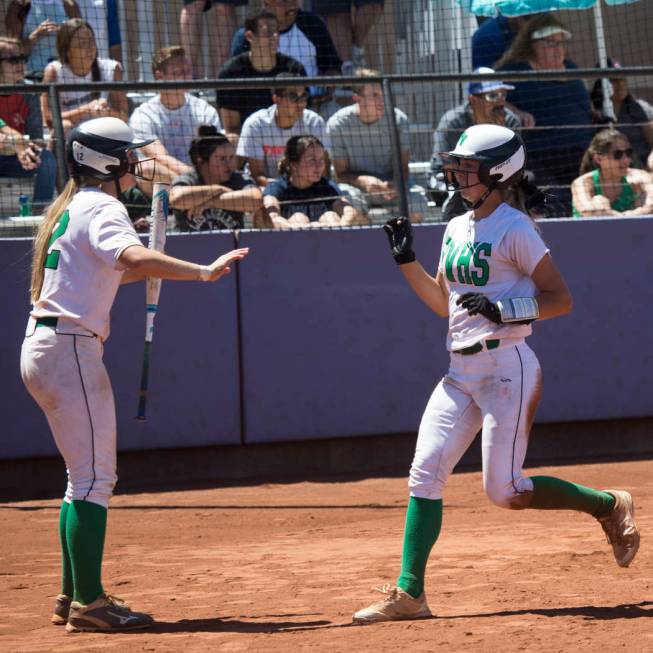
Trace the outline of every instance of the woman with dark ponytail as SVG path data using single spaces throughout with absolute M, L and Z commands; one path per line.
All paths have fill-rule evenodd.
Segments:
M 223 133 L 219 133 L 214 125 L 201 125 L 198 130 L 198 136 L 192 141 L 189 153 L 193 166 L 192 170 L 173 179 L 170 197 L 170 202 L 175 214 L 178 228 L 182 231 L 199 231 L 215 229 L 237 229 L 244 227 L 244 212 L 253 213 L 253 224 L 255 228 L 270 226 L 263 210 L 262 193 L 253 180 L 248 176 L 236 170 L 235 149 Z
M 582 159 L 579 176 L 571 185 L 574 217 L 611 216 L 626 216 L 647 215 L 653 213 L 653 180 L 648 172 L 632 167 L 633 150 L 626 136 L 616 129 L 607 129 L 596 133 Z
M 368 224 L 367 218 L 354 209 L 335 183 L 329 180 L 326 175 L 327 160 L 326 151 L 320 140 L 312 135 L 292 136 L 287 142 L 284 154 L 278 165 L 280 177 L 265 187 L 264 194 L 265 208 L 274 228 L 282 229 L 333 226 L 346 226 Z
M 103 81 L 122 81 L 122 68 L 120 63 L 112 59 L 99 58 L 95 36 L 92 27 L 82 18 L 75 18 L 67 21 L 60 28 L 57 34 L 56 45 L 59 59 L 51 62 L 47 65 L 44 72 L 43 83 L 79 83 Z M 128 104 L 126 95 L 122 91 L 100 92 L 76 91 L 64 91 L 59 94 L 63 122 L 66 131 L 80 122 L 93 118 L 106 117 L 115 117 L 125 121 L 128 119 Z M 41 99 L 42 112 L 47 126 L 53 126 L 48 95 L 44 93 Z

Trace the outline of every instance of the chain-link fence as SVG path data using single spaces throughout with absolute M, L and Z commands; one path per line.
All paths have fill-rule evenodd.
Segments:
M 653 72 L 649 35 L 653 22 L 653 5 L 645 1 L 613 7 L 481 20 L 466 11 L 467 2 L 426 0 L 373 2 L 321 1 L 273 0 L 232 2 L 142 0 L 77 2 L 71 4 L 5 2 L 7 37 L 0 38 L 0 72 L 4 88 L 0 100 L 0 224 L 3 235 L 30 235 L 40 212 L 66 180 L 64 141 L 68 132 L 89 117 L 114 116 L 128 121 L 137 137 L 159 139 L 141 151 L 141 158 L 157 160 L 143 163 L 146 178 L 122 196 L 138 229 L 146 227 L 152 176 L 171 185 L 170 228 L 186 231 L 248 227 L 277 228 L 375 224 L 400 211 L 416 221 L 443 221 L 466 209 L 461 197 L 447 189 L 438 152 L 452 149 L 465 127 L 480 123 L 503 124 L 520 132 L 526 144 L 529 179 L 508 198 L 537 217 L 647 212 L 653 197 L 646 168 L 653 144 Z

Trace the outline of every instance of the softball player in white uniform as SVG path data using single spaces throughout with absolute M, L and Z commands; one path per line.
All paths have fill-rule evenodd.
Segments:
M 121 601 L 103 591 L 101 570 L 108 504 L 116 481 L 116 420 L 112 388 L 102 360 L 103 344 L 109 334 L 109 312 L 120 284 L 149 276 L 166 279 L 215 281 L 230 270 L 230 265 L 246 256 L 248 249 L 234 250 L 203 266 L 166 256 L 141 245 L 123 204 L 117 199 L 119 192 L 133 185 L 141 167 L 133 150 L 150 142 L 135 142 L 130 128 L 119 119 L 106 117 L 84 122 L 72 130 L 66 145 L 71 178 L 61 195 L 51 204 L 35 239 L 31 291 L 33 305 L 21 354 L 21 373 L 26 387 L 46 415 L 57 446 L 66 463 L 69 481 L 60 514 L 59 530 L 62 553 L 62 590 L 56 601 L 53 624 L 65 624 L 68 631 L 108 631 L 145 627 L 153 621 L 149 615 L 132 611 Z
M 363 623 L 431 616 L 424 591 L 424 577 L 428 556 L 441 530 L 443 489 L 448 477 L 478 432 L 482 430 L 483 485 L 489 499 L 498 506 L 511 509 L 569 509 L 588 513 L 600 520 L 619 566 L 627 567 L 633 559 L 640 544 L 631 494 L 619 490 L 599 491 L 551 477 L 525 477 L 522 471 L 530 431 L 541 392 L 541 370 L 536 356 L 525 342 L 534 320 L 552 318 L 571 311 L 572 298 L 531 218 L 503 202 L 504 190 L 521 179 L 525 156 L 520 136 L 503 126 L 477 125 L 465 130 L 453 151 L 443 154 L 449 184 L 460 192 L 472 210 L 453 219 L 446 228 L 436 277 L 430 276 L 414 258 L 410 222 L 404 218 L 393 218 L 385 225 L 394 257 L 411 288 L 438 315 L 449 318 L 447 347 L 450 352 L 450 369 L 434 390 L 421 421 L 409 480 L 410 496 L 405 526 L 402 566 L 396 587 L 387 585 L 380 589 L 386 598 L 354 614 L 354 622 Z

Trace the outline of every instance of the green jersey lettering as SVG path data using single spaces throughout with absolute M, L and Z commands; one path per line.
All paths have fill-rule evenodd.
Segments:
M 48 248 L 48 252 L 45 260 L 44 267 L 50 269 L 57 269 L 59 260 L 60 250 L 54 249 L 52 248 L 58 238 L 60 238 L 65 232 L 68 226 L 70 217 L 67 209 L 60 217 L 57 226 L 54 230 L 49 241 Z
M 473 253 L 468 244 L 466 242 L 461 249 L 457 260 L 456 267 L 459 283 L 472 284 L 472 279 L 470 276 L 469 264 Z
M 479 243 L 474 249 L 473 263 L 476 268 L 480 269 L 481 273 L 476 270 L 472 271 L 471 276 L 473 285 L 478 286 L 485 286 L 489 279 L 489 273 L 490 273 L 488 261 L 481 258 L 482 253 L 489 257 L 491 257 L 492 248 L 491 243 Z
M 445 256 L 445 269 L 447 278 L 451 283 L 456 281 L 453 271 L 454 260 L 456 257 L 458 252 L 462 246 L 457 244 L 450 239 L 446 242 L 447 250 Z

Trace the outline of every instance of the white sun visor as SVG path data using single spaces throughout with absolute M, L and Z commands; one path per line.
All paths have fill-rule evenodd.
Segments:
M 119 159 L 96 151 L 85 146 L 77 141 L 73 141 L 72 146 L 73 157 L 76 163 L 87 166 L 104 174 L 110 173 L 109 166 L 119 167 L 120 163 Z

